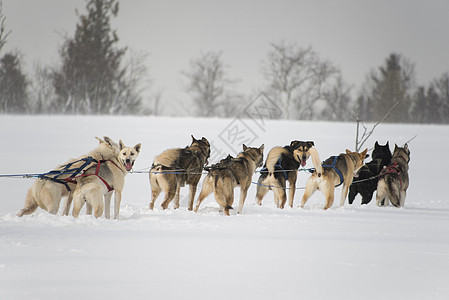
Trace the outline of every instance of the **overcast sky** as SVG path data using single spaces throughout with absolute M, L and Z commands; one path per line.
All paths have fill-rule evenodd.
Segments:
M 181 71 L 188 69 L 189 61 L 205 51 L 222 51 L 222 58 L 229 67 L 228 74 L 231 78 L 240 79 L 239 90 L 249 93 L 262 85 L 261 70 L 261 61 L 265 59 L 271 42 L 287 41 L 294 42 L 303 47 L 311 46 L 322 58 L 327 59 L 339 66 L 346 81 L 359 87 L 369 71 L 383 65 L 386 58 L 392 51 L 401 54 L 415 64 L 418 84 L 425 84 L 449 71 L 449 0 L 416 1 L 412 0 L 370 0 L 296 1 L 274 0 L 211 0 L 207 1 L 189 0 L 128 0 L 120 2 L 119 17 L 112 21 L 120 39 L 120 44 L 134 50 L 148 52 L 147 64 L 155 85 L 164 91 L 164 97 L 178 98 L 183 89 Z M 32 69 L 34 63 L 54 64 L 59 61 L 58 50 L 65 35 L 73 36 L 78 18 L 75 13 L 76 8 L 84 15 L 85 0 L 3 0 L 3 12 L 6 17 L 6 27 L 12 32 L 7 41 L 6 50 L 19 50 L 23 56 L 26 70 Z

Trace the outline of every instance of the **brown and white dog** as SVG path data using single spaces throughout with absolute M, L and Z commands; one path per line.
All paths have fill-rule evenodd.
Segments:
M 247 193 L 252 181 L 252 176 L 257 167 L 262 166 L 264 145 L 262 145 L 258 148 L 248 147 L 243 144 L 243 151 L 238 154 L 236 158 L 229 156 L 213 166 L 206 168 L 209 173 L 204 179 L 202 189 L 196 204 L 195 212 L 197 212 L 202 201 L 210 194 L 214 192 L 215 199 L 220 206 L 224 211 L 225 215 L 229 215 L 229 210 L 232 209 L 232 205 L 234 201 L 234 188 L 240 185 L 240 197 L 238 213 L 241 213 L 243 208 Z
M 203 168 L 207 163 L 207 161 L 210 156 L 210 142 L 204 137 L 198 140 L 192 135 L 192 141 L 191 145 L 185 148 L 176 148 L 166 150 L 155 158 L 149 174 L 152 198 L 148 208 L 153 209 L 156 200 L 163 190 L 165 194 L 165 198 L 161 205 L 165 210 L 174 198 L 174 209 L 179 208 L 179 202 L 180 188 L 187 184 L 190 186 L 189 202 L 188 207 L 189 211 L 193 209 L 193 203 L 198 183 L 202 174 Z

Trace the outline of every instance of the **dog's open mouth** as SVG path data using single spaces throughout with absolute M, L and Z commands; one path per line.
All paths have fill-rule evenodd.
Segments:
M 132 170 L 133 166 L 133 162 L 129 160 L 128 160 L 124 162 L 124 165 L 127 172 L 128 170 L 128 172 Z
M 306 160 L 302 160 L 299 155 L 297 155 L 298 161 L 299 161 L 301 166 L 304 167 L 306 164 Z

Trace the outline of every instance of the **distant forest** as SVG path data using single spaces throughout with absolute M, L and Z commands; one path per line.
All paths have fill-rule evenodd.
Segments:
M 384 62 L 375 70 L 369 71 L 357 97 L 352 96 L 353 85 L 345 81 L 339 68 L 332 62 L 321 58 L 312 47 L 303 47 L 291 41 L 272 42 L 261 69 L 264 83 L 254 95 L 245 95 L 237 90 L 237 80 L 229 77 L 222 53 L 212 51 L 198 54 L 181 73 L 186 80 L 185 93 L 193 100 L 192 115 L 207 117 L 234 117 L 261 94 L 276 105 L 278 112 L 273 118 L 297 120 L 317 120 L 378 122 L 384 119 L 388 122 L 449 124 L 449 71 L 439 75 L 427 86 L 416 85 L 414 63 L 399 53 L 387 54 Z M 14 32 L 8 30 L 7 17 L 3 12 L 0 0 L 0 114 L 98 114 L 159 115 L 164 104 L 163 92 L 150 92 L 156 90 L 150 81 L 147 68 L 140 62 L 146 58 L 145 54 L 130 53 L 129 49 L 118 47 L 119 36 L 111 26 L 111 19 L 117 17 L 119 10 L 119 0 L 86 0 L 85 14 L 79 14 L 75 32 L 72 37 L 66 37 L 58 51 L 60 58 L 57 66 L 36 66 L 33 74 L 25 74 L 22 68 L 22 54 L 17 51 L 3 53 L 2 49 Z

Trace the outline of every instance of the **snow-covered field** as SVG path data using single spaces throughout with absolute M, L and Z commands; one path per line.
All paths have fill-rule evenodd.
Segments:
M 243 214 L 226 217 L 220 214 L 213 195 L 206 199 L 197 215 L 186 209 L 187 188 L 183 188 L 181 210 L 160 210 L 161 196 L 154 211 L 148 210 L 150 191 L 146 172 L 127 175 L 120 220 L 95 219 L 83 214 L 79 219 L 51 215 L 39 209 L 33 215 L 19 218 L 14 215 L 23 207 L 26 192 L 34 179 L 0 177 L 0 299 L 449 299 L 449 203 L 446 172 L 449 126 L 426 126 L 381 124 L 366 145 L 371 148 L 377 139 L 383 145 L 388 139 L 392 149 L 417 135 L 411 143 L 410 186 L 404 208 L 376 207 L 373 200 L 368 206 L 360 206 L 360 198 L 351 206 L 338 207 L 338 200 L 329 211 L 323 211 L 324 199 L 318 191 L 309 201 L 304 209 L 298 208 L 303 189 L 296 192 L 294 208 L 275 209 L 271 191 L 260 208 L 254 201 L 256 186 L 251 186 Z M 355 123 L 347 123 L 268 121 L 264 120 L 134 117 L 0 116 L 0 129 L 2 144 L 0 160 L 1 174 L 26 174 L 43 173 L 94 148 L 98 142 L 93 137 L 106 135 L 116 140 L 120 138 L 129 146 L 142 142 L 142 151 L 134 167 L 135 171 L 147 171 L 154 157 L 167 148 L 187 146 L 191 140 L 190 135 L 207 137 L 213 144 L 211 163 L 240 149 L 242 141 L 253 147 L 265 143 L 265 156 L 272 146 L 289 144 L 291 140 L 313 140 L 322 159 L 354 148 Z M 297 186 L 303 187 L 308 175 L 300 171 Z M 336 200 L 341 192 L 337 189 Z

